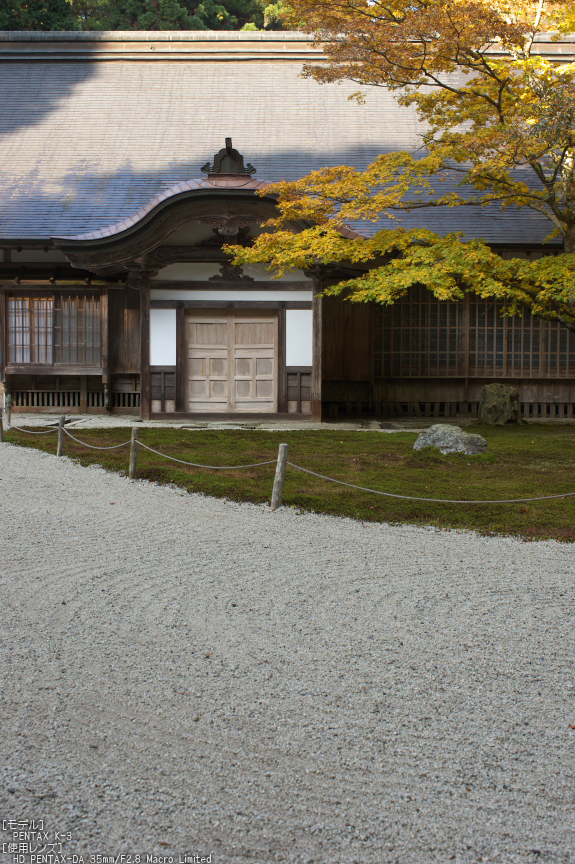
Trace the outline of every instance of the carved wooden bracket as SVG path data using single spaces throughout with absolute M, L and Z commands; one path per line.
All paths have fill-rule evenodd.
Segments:
M 201 241 L 196 244 L 196 249 L 204 248 L 208 248 L 212 249 L 220 247 L 230 242 L 234 245 L 247 246 L 251 246 L 252 240 L 248 235 L 248 227 L 239 227 L 237 234 L 232 237 L 223 235 L 219 233 L 217 228 L 214 228 L 212 236 L 207 239 Z
M 255 280 L 250 276 L 243 274 L 241 266 L 236 266 L 226 263 L 221 265 L 219 275 L 215 275 L 209 278 L 209 282 L 225 281 L 226 282 L 232 281 L 237 282 L 254 282 Z
M 204 224 L 210 225 L 216 228 L 217 232 L 225 237 L 232 237 L 238 234 L 240 229 L 259 222 L 259 219 L 247 217 L 237 217 L 215 216 L 213 217 L 202 217 L 199 221 Z
M 150 270 L 144 267 L 139 267 L 136 269 L 130 269 L 127 278 L 126 283 L 129 287 L 140 290 L 148 285 L 150 278 L 158 272 L 157 270 Z

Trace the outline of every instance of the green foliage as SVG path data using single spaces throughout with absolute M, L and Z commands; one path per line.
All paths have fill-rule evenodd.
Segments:
M 40 31 L 85 30 L 243 30 L 282 29 L 282 1 L 267 5 L 265 0 L 172 0 L 0 0 L 0 30 L 36 30 Z
M 28 31 L 32 30 L 49 31 L 75 30 L 79 29 L 78 21 L 69 3 L 65 0 L 0 0 L 0 30 Z
M 182 0 L 69 0 L 76 20 L 76 27 L 85 30 L 256 30 L 281 28 L 281 2 L 267 6 L 264 0 Z
M 264 26 L 266 30 L 280 30 L 284 28 L 284 21 L 286 14 L 286 7 L 282 0 L 278 0 L 278 2 L 272 3 L 264 7 Z
M 231 30 L 242 29 L 247 23 L 255 23 L 258 30 L 263 23 L 263 16 L 261 5 L 255 0 L 226 0 L 222 3 L 218 3 L 213 0 L 204 0 L 196 7 L 194 0 L 189 5 L 193 16 L 200 20 L 203 29 L 218 30 Z
M 304 66 L 304 75 L 324 84 L 350 80 L 366 88 L 386 87 L 402 106 L 413 106 L 422 122 L 419 152 L 387 152 L 361 172 L 350 166 L 327 167 L 294 182 L 280 182 L 267 187 L 261 194 L 277 196 L 277 217 L 266 222 L 267 232 L 256 238 L 253 248 L 233 249 L 235 263 L 265 262 L 276 272 L 322 264 L 354 264 L 370 272 L 332 288 L 329 293 L 348 292 L 351 300 L 391 303 L 417 283 L 428 288 L 440 299 L 459 300 L 465 291 L 504 299 L 508 315 L 527 309 L 540 318 L 557 320 L 575 332 L 575 66 L 569 55 L 544 56 L 537 40 L 547 41 L 546 29 L 572 33 L 575 23 L 572 1 L 558 0 L 448 0 L 290 0 L 289 20 L 313 35 L 326 57 L 320 64 Z M 562 238 L 564 255 L 549 254 L 538 260 L 503 260 L 478 239 L 466 243 L 460 234 L 443 237 L 426 230 L 393 228 L 366 239 L 353 239 L 345 224 L 389 220 L 400 226 L 402 214 L 433 208 L 484 207 L 534 211 L 549 222 L 549 239 Z M 450 180 L 451 193 L 441 194 L 443 180 Z M 355 93 L 361 103 L 370 97 Z
M 104 0 L 92 6 L 92 14 L 82 24 L 82 29 L 121 30 L 205 29 L 198 25 L 194 27 L 187 9 L 176 0 Z

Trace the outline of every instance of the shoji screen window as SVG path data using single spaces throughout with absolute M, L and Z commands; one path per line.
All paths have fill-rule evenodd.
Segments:
M 101 327 L 99 295 L 65 295 L 49 296 L 14 296 L 7 298 L 8 328 L 8 362 L 17 364 L 64 365 L 81 365 L 98 366 L 100 362 Z

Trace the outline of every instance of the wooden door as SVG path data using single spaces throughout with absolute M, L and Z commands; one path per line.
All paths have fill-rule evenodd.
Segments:
M 229 329 L 227 313 L 210 312 L 192 312 L 187 315 L 186 328 L 187 352 L 187 411 L 194 412 L 219 413 L 229 411 L 228 384 L 228 355 Z
M 277 411 L 277 319 L 276 314 L 256 311 L 229 310 L 199 311 L 191 310 L 187 316 L 186 332 L 187 344 L 187 411 L 194 413 L 272 413 Z

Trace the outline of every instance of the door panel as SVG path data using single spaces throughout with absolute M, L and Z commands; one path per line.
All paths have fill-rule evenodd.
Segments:
M 187 410 L 191 412 L 270 413 L 277 411 L 277 315 L 268 313 L 227 310 L 208 312 L 191 310 L 187 315 L 186 335 L 187 341 L 187 392 L 186 396 Z
M 186 400 L 188 411 L 221 413 L 229 411 L 227 386 L 228 374 L 228 323 L 226 314 L 203 313 L 188 314 L 186 324 L 187 362 L 186 381 L 187 385 Z
M 256 314 L 237 311 L 234 322 L 234 359 L 233 410 L 240 412 L 272 413 L 277 410 L 277 316 L 268 314 Z

